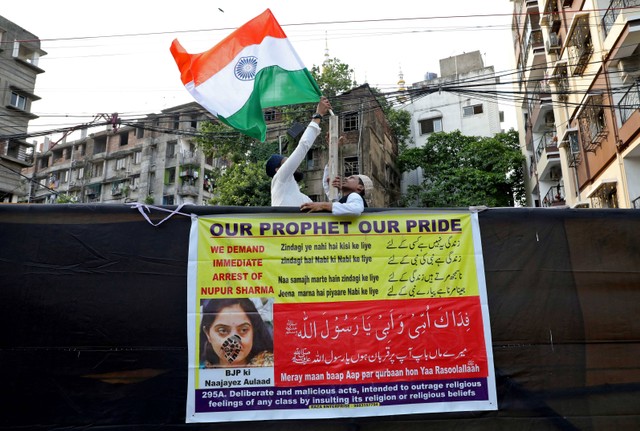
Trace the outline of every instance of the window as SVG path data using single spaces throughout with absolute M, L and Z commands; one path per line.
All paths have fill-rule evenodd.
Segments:
M 359 120 L 358 113 L 356 112 L 351 112 L 349 113 L 345 113 L 343 121 L 343 132 L 355 131 L 359 129 Z
M 118 158 L 120 159 L 116 159 L 115 169 L 118 170 L 123 170 L 125 169 L 125 165 L 126 159 L 124 158 Z
M 359 162 L 358 157 L 345 157 L 344 160 L 344 176 L 345 178 L 350 176 L 359 174 Z
M 422 135 L 437 132 L 442 132 L 442 117 L 426 119 L 419 121 L 420 127 L 420 134 Z
M 154 187 L 153 187 L 155 180 L 155 174 L 154 172 L 150 172 L 149 174 L 148 181 L 148 194 L 151 195 L 153 194 Z
M 466 117 L 481 114 L 483 113 L 483 106 L 482 104 L 479 104 L 475 105 L 467 106 L 463 107 L 463 116 Z
M 180 116 L 178 115 L 174 115 L 173 120 L 173 129 L 178 130 L 179 130 L 180 126 Z
M 193 129 L 197 129 L 198 122 L 197 120 L 197 116 L 193 115 L 191 117 L 190 127 Z
M 14 42 L 12 55 L 13 57 L 23 61 L 37 67 L 38 66 L 39 58 L 40 54 L 36 49 L 29 47 L 29 45 L 16 40 Z
M 77 176 L 75 177 L 79 180 L 85 179 L 84 178 L 84 167 L 79 167 L 77 171 Z
M 96 138 L 94 142 L 94 146 L 93 153 L 94 155 L 106 152 L 107 141 L 107 137 L 106 136 L 103 136 Z
M 128 140 L 129 134 L 127 133 L 129 132 L 120 134 L 120 146 L 125 146 L 128 144 Z
M 52 162 L 54 163 L 59 160 L 62 159 L 63 155 L 63 150 L 61 149 L 59 150 L 53 150 L 52 153 Z
M 99 177 L 103 176 L 103 170 L 104 166 L 103 162 L 99 162 L 91 164 L 91 174 L 92 178 Z
M 136 138 L 138 139 L 142 139 L 144 136 L 144 129 L 142 128 L 136 128 Z
M 307 160 L 307 169 L 313 169 L 319 167 L 319 157 L 318 150 L 314 148 L 309 151 L 306 158 Z
M 163 200 L 162 204 L 165 205 L 174 205 L 174 196 L 172 195 L 165 195 L 164 197 L 163 195 Z
M 26 99 L 26 97 L 15 92 L 12 92 L 11 95 L 10 105 L 22 110 L 26 110 L 27 97 Z
M 264 120 L 267 122 L 276 121 L 277 119 L 277 111 L 272 109 L 270 109 L 264 111 Z
M 136 166 L 137 165 L 141 163 L 142 154 L 142 151 L 137 151 L 133 153 L 133 162 Z
M 176 155 L 176 151 L 177 143 L 176 141 L 172 141 L 167 143 L 166 152 L 166 157 L 171 158 L 175 157 Z
M 170 168 L 165 170 L 165 184 L 173 184 L 175 183 L 176 173 L 176 169 L 174 168 Z

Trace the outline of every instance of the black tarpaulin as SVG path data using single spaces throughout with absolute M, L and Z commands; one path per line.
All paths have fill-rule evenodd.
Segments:
M 479 214 L 488 295 L 499 411 L 392 416 L 346 419 L 246 422 L 209 424 L 185 424 L 187 380 L 186 281 L 190 217 L 175 215 L 154 228 L 136 209 L 121 205 L 0 205 L 0 379 L 2 391 L 0 422 L 1 429 L 148 430 L 162 429 L 269 430 L 501 430 L 640 430 L 640 212 L 632 210 L 488 209 Z M 213 214 L 290 212 L 283 208 L 233 208 L 184 206 L 181 213 Z M 157 224 L 168 215 L 154 210 L 149 218 Z

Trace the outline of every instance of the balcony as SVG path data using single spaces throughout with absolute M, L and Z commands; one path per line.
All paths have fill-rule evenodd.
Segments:
M 608 132 L 607 124 L 604 107 L 606 103 L 602 95 L 591 95 L 584 104 L 578 118 L 580 133 L 582 140 L 583 151 L 595 153 L 597 148 L 601 146 L 602 140 L 607 136 Z
M 178 194 L 182 196 L 196 196 L 196 198 L 199 194 L 199 190 L 197 186 L 196 185 L 188 184 L 183 184 L 179 186 L 178 187 Z
M 180 151 L 180 164 L 184 166 L 187 165 L 200 166 L 202 159 L 201 154 L 196 151 Z
M 24 167 L 28 167 L 33 165 L 33 156 L 34 146 L 25 142 L 11 140 L 0 143 L 0 155 L 10 159 L 14 162 L 18 163 Z
M 557 186 L 550 187 L 542 201 L 542 207 L 564 206 L 566 203 L 564 188 L 559 182 Z
M 552 32 L 557 33 L 560 27 L 561 23 L 561 18 L 558 6 L 557 0 L 546 0 L 543 9 L 544 11 L 542 15 L 540 20 L 541 24 L 549 27 L 549 31 Z
M 625 13 L 624 9 L 636 7 L 640 6 L 640 0 L 613 0 L 610 4 L 602 19 L 602 25 L 605 37 L 606 38 L 613 28 L 618 16 Z
M 558 153 L 557 137 L 555 132 L 544 132 L 541 137 L 536 148 L 536 162 L 539 162 L 541 160 L 543 153 L 547 152 Z
M 540 28 L 532 30 L 529 36 L 524 53 L 523 63 L 525 66 L 525 80 L 530 81 L 540 79 L 542 78 L 546 63 L 545 52 L 545 46 L 542 31 Z
M 544 132 L 540 138 L 536 147 L 535 157 L 537 169 L 538 177 L 541 181 L 557 181 L 561 176 L 561 168 L 560 155 L 557 142 L 557 137 L 555 132 Z
M 567 38 L 567 42 L 569 62 L 569 66 L 572 76 L 578 76 L 582 75 L 587 67 L 594 49 L 589 25 L 589 17 L 588 13 L 581 13 L 575 15 L 568 32 Z
M 557 100 L 561 102 L 567 102 L 570 90 L 569 85 L 569 81 L 567 67 L 567 62 L 563 60 L 559 61 L 553 66 L 551 74 L 550 81 L 555 87 Z
M 640 88 L 637 80 L 626 93 L 622 98 L 617 106 L 622 124 L 626 123 L 626 122 L 631 116 L 640 106 Z
M 534 132 L 549 128 L 555 127 L 553 121 L 548 122 L 549 116 L 553 117 L 552 111 L 553 109 L 550 85 L 546 80 L 540 80 L 537 84 L 530 96 L 528 107 L 532 121 L 532 127 Z

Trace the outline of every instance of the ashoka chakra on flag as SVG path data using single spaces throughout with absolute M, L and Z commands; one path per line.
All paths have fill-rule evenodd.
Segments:
M 234 74 L 239 80 L 246 81 L 254 80 L 256 73 L 258 61 L 255 56 L 251 56 L 247 57 L 241 57 L 236 64 L 234 68 Z

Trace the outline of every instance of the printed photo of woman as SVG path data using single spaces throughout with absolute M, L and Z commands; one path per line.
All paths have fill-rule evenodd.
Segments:
M 245 298 L 209 299 L 203 304 L 201 330 L 201 368 L 232 367 L 260 367 L 273 366 L 273 338 L 267 326 L 260 315 L 251 299 Z

